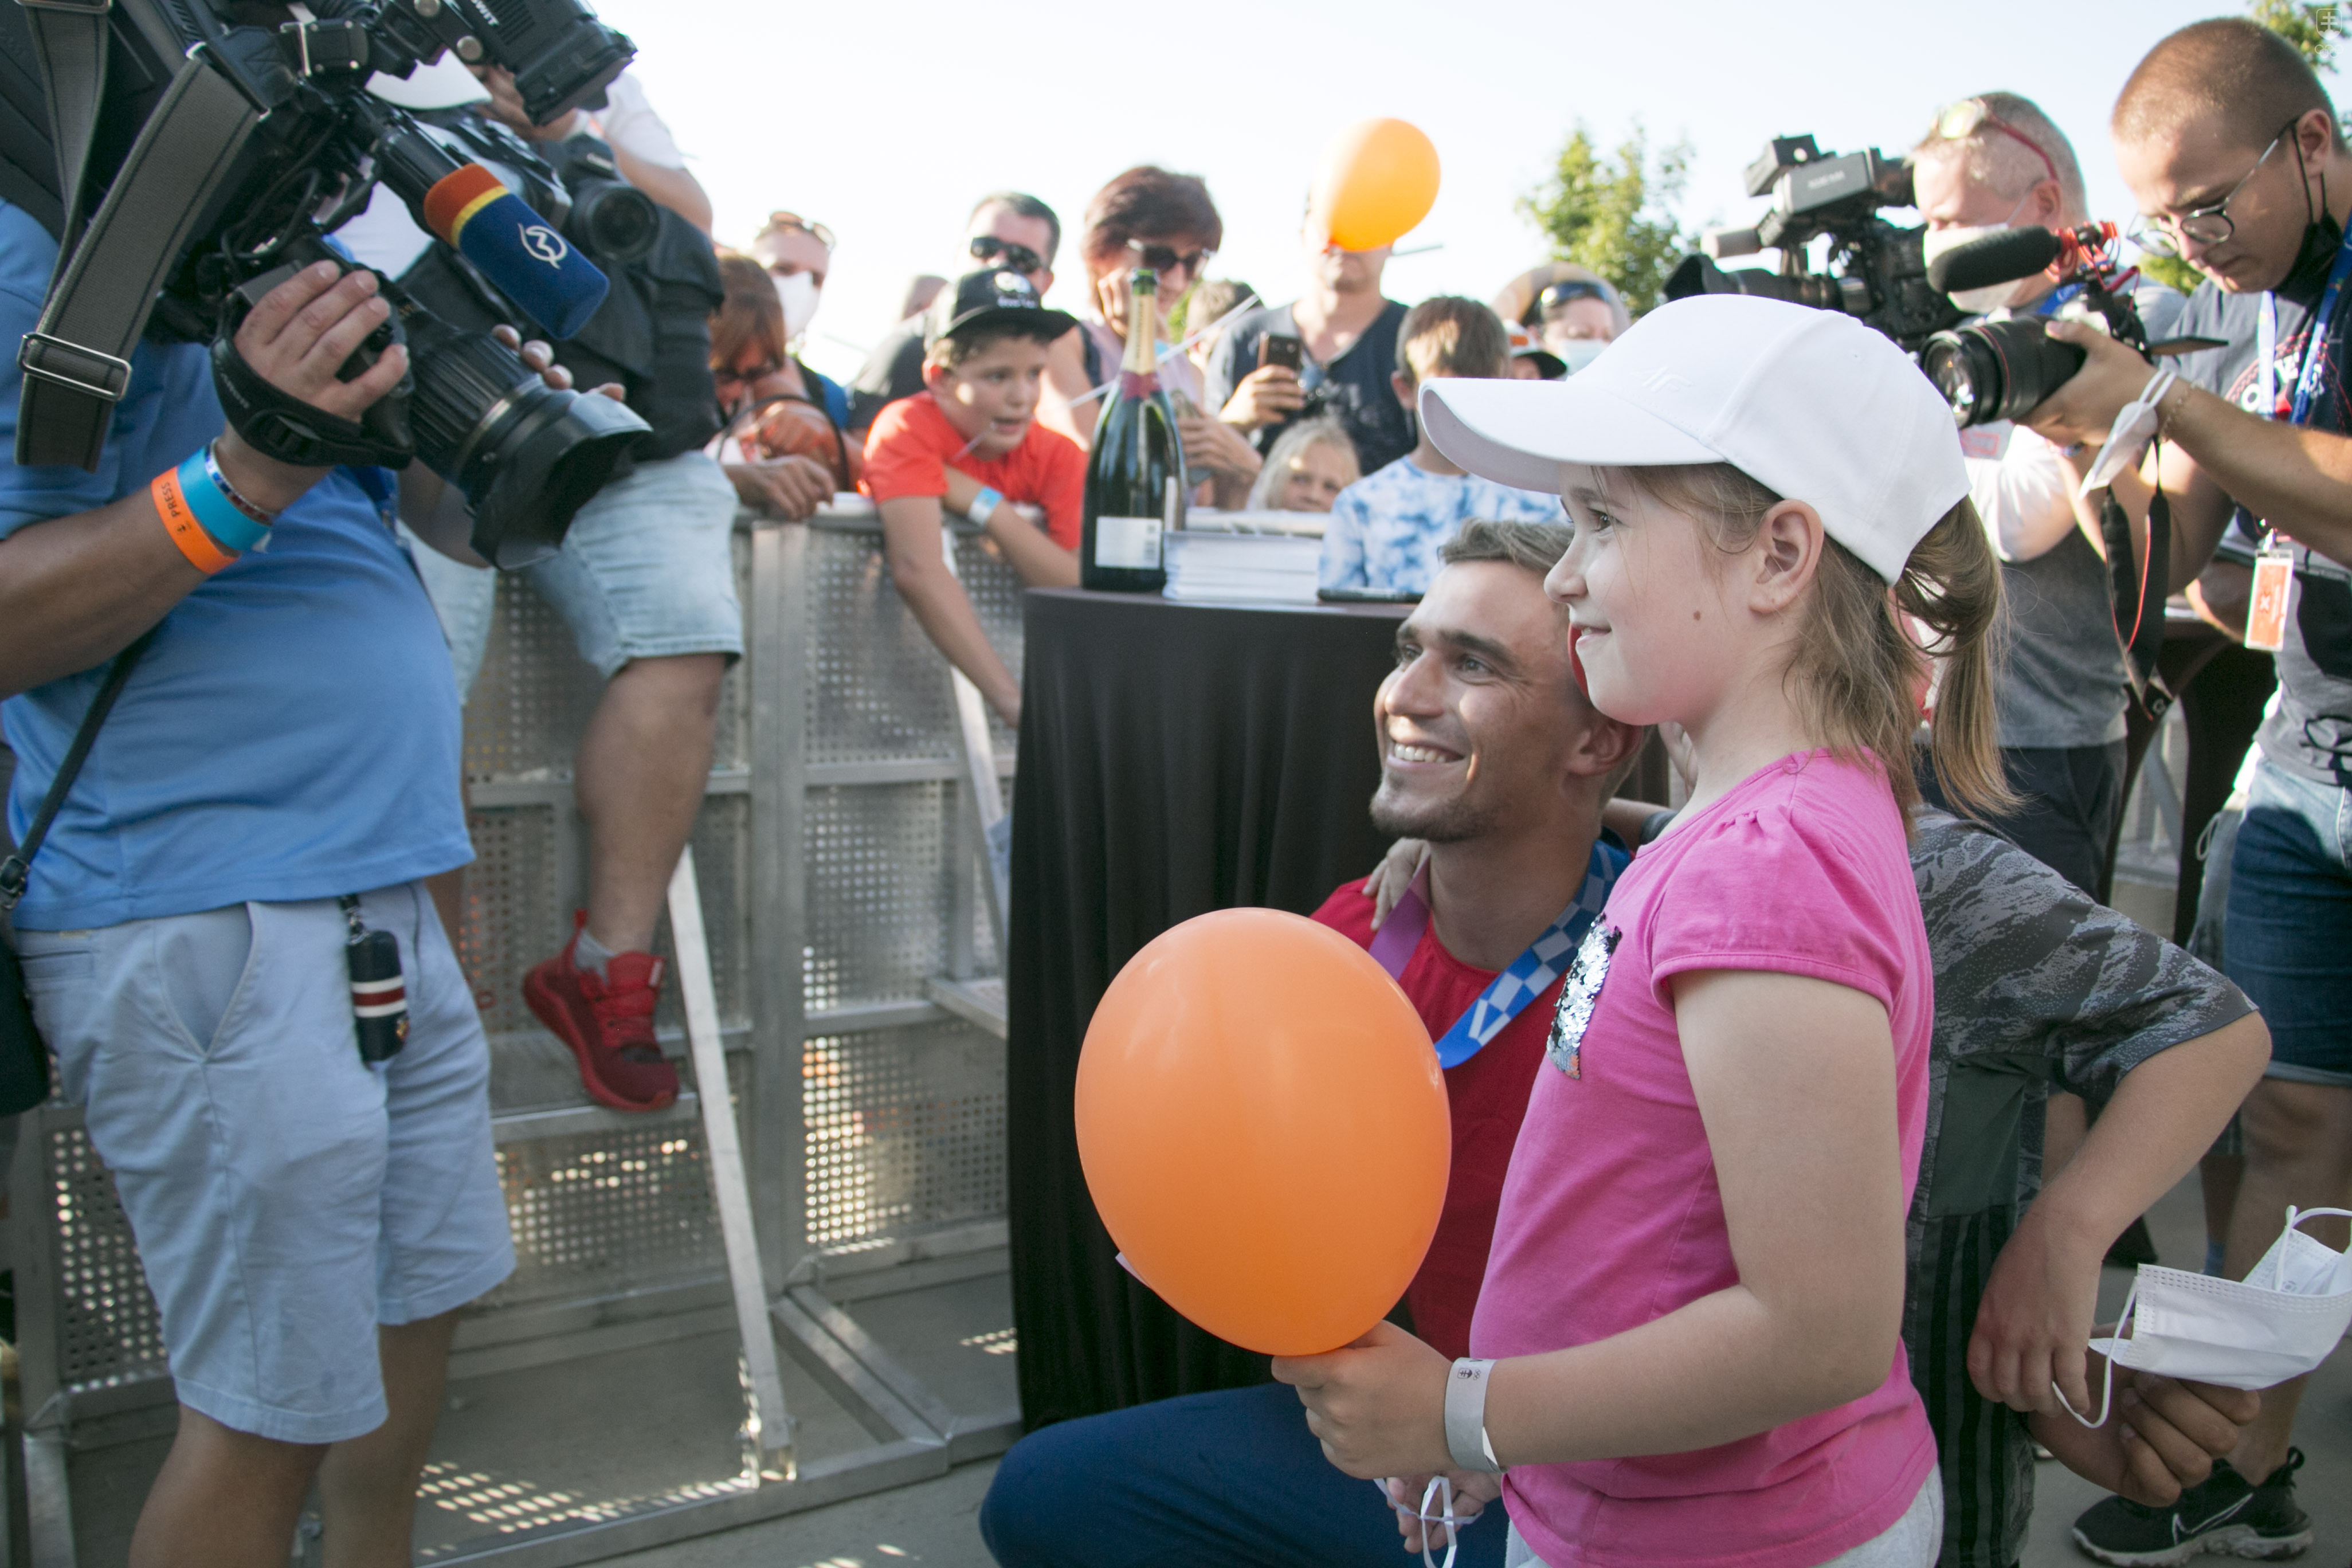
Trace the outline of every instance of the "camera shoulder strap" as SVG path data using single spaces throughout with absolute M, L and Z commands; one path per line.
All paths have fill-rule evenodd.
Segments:
M 68 793 L 87 759 L 100 728 L 127 682 L 131 670 L 152 640 L 154 633 L 150 630 L 118 655 L 105 680 L 91 703 L 32 819 L 23 841 L 0 864 L 0 917 L 11 913 L 22 899 L 28 882 L 30 862 L 37 854 Z
M 111 0 L 18 0 L 46 92 L 52 146 L 58 168 L 61 212 L 59 268 L 78 239 L 84 215 L 81 201 L 106 77 Z
M 144 330 L 158 291 L 259 117 L 257 109 L 225 73 L 210 68 L 202 47 L 192 52 L 144 126 L 100 207 L 60 266 L 36 331 L 24 336 L 17 358 L 25 375 L 15 458 L 23 466 L 72 465 L 95 472 L 113 412 L 131 379 L 128 357 Z M 63 83 L 50 83 L 52 103 L 63 96 Z

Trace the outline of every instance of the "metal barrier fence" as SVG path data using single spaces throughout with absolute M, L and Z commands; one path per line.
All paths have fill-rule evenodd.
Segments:
M 692 847 L 767 1302 L 791 1363 L 787 1397 L 802 1429 L 793 1479 L 744 1464 L 651 1488 L 500 1482 L 500 1461 L 444 1415 L 444 1444 L 467 1455 L 428 1468 L 418 1560 L 575 1563 L 916 1479 L 1004 1446 L 1018 1430 L 1003 1268 L 1003 1005 L 979 840 L 947 668 L 894 592 L 870 509 L 845 505 L 803 526 L 741 518 L 735 544 L 748 649 L 722 692 L 717 754 Z M 628 1356 L 694 1353 L 724 1388 L 710 1407 L 740 1417 L 724 1252 L 713 1188 L 697 1095 L 650 1116 L 615 1113 L 587 1102 L 570 1056 L 521 1005 L 522 973 L 564 942 L 585 888 L 584 842 L 572 799 L 571 758 L 600 689 L 561 622 L 520 579 L 502 582 L 490 654 L 466 713 L 466 760 L 475 849 L 457 943 L 491 1040 L 496 1147 L 520 1264 L 463 1322 L 451 1375 L 529 1391 L 533 1370 L 597 1357 L 597 1375 L 625 1378 Z M 10 1195 L 30 1545 L 37 1568 L 110 1561 L 175 1416 L 158 1321 L 113 1186 L 69 1106 L 28 1114 Z M 1018 579 L 978 540 L 957 537 L 958 567 L 992 639 L 1017 674 L 1021 652 Z M 656 1021 L 667 1041 L 684 1032 L 675 985 Z M 1011 773 L 1013 737 L 992 719 L 995 771 Z

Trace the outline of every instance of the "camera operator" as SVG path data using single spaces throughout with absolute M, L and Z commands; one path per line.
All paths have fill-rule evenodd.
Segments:
M 2159 42 L 2127 79 L 2110 121 L 2120 170 L 2145 218 L 2144 247 L 2178 252 L 2207 276 L 2174 330 L 2224 341 L 2225 348 L 2183 357 L 2156 408 L 2162 442 L 2151 468 L 2169 503 L 2168 586 L 2177 591 L 2200 574 L 2234 514 L 2265 545 L 2249 642 L 2276 648 L 2280 695 L 2259 736 L 2260 758 L 2231 866 L 2225 969 L 2262 1009 L 2273 1035 L 2273 1063 L 2242 1110 L 2246 1163 L 2227 1239 L 2225 1272 L 2242 1279 L 2274 1237 L 2284 1208 L 2343 1205 L 2352 1183 L 2352 879 L 2343 827 L 2352 792 L 2352 408 L 2345 395 L 2348 327 L 2341 287 L 2352 265 L 2342 226 L 2352 208 L 2352 162 L 2325 89 L 2292 46 L 2254 22 L 2220 18 L 2190 25 Z M 2292 1429 L 2301 1383 L 2269 1389 L 2229 1468 L 2153 1518 L 2104 1502 L 2078 1521 L 2076 1538 L 2110 1562 L 2190 1542 L 2226 1527 L 2240 1555 L 2286 1555 L 2311 1541 L 2309 1521 L 2294 1500 Z M 2092 449 L 2160 374 L 2126 346 L 2063 323 L 2052 331 L 2086 352 L 2084 368 L 2029 416 L 2045 437 Z M 2146 550 L 2148 485 L 2127 472 L 2113 487 Z M 2309 1232 L 2333 1247 L 2345 1244 L 2344 1221 L 2321 1220 Z
M 416 1482 L 434 1426 L 457 1310 L 501 1280 L 514 1265 L 489 1130 L 488 1052 L 468 990 L 421 881 L 471 858 L 458 789 L 460 712 L 440 627 L 388 518 L 391 476 L 382 469 L 299 468 L 263 457 L 224 424 L 206 347 L 141 343 L 98 471 L 0 464 L 0 710 L 19 759 L 10 824 L 21 835 L 116 654 L 153 633 L 67 799 L 14 919 L 27 990 L 67 1098 L 86 1106 L 89 1140 L 113 1173 L 158 1308 L 181 1408 L 178 1431 L 130 1548 L 132 1568 L 231 1568 L 282 1559 L 314 1476 L 337 1562 L 406 1564 Z M 335 370 L 387 314 L 373 274 L 319 263 L 267 293 L 235 336 L 252 370 L 293 398 L 352 419 L 400 380 L 408 359 L 398 346 L 348 384 Z M 361 1061 L 346 963 L 347 911 L 399 945 L 410 1025 L 403 1049 L 377 1067 Z M 35 329 L 58 247 L 25 210 L 0 202 L 0 342 Z M 181 497 L 203 484 L 266 529 L 251 550 L 226 545 Z M 0 418 L 13 437 L 24 382 L 12 356 L 0 379 Z
M 2111 627 L 2106 566 L 2079 528 L 2073 497 L 2080 479 L 2055 445 L 2004 420 L 1962 431 L 1973 500 L 2001 563 L 2010 637 L 1996 675 L 1999 736 L 2009 783 L 2021 807 L 1993 824 L 2006 836 L 2102 902 L 2108 899 L 2107 846 L 2124 805 L 2127 686 L 2122 650 Z M 2012 226 L 2068 229 L 2087 219 L 2082 174 L 2070 142 L 2034 103 L 2015 94 L 1991 91 L 1949 105 L 1911 154 L 1914 184 L 1930 256 Z M 1995 316 L 2056 317 L 2075 292 L 2040 275 L 1954 296 L 1959 307 Z M 2135 299 L 2160 337 L 2183 303 L 2175 292 L 2152 284 Z M 1940 802 L 1934 779 L 1923 776 L 1922 787 Z

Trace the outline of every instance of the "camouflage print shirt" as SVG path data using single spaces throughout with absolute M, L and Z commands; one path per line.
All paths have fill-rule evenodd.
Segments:
M 1908 1219 L 1904 1334 L 1913 1375 L 1937 1436 L 1945 1496 L 1946 1536 L 1940 1568 L 2007 1568 L 2019 1561 L 2032 1500 L 2034 1456 L 2024 1416 L 1980 1398 L 1969 1379 L 1965 1356 L 1978 1306 L 1994 1259 L 2040 1185 L 2043 1107 L 2053 1086 L 2103 1104 L 2130 1069 L 2168 1047 L 2209 1034 L 2254 1011 L 2243 994 L 2221 974 L 2114 910 L 2097 904 L 2037 860 L 1981 827 L 1923 808 L 1910 849 L 1936 974 L 1929 1104 L 1917 1186 Z

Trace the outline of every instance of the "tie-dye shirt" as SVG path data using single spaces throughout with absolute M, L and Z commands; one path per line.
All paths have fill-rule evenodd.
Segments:
M 1405 594 L 1423 594 L 1443 564 L 1439 551 L 1468 521 L 1561 522 L 1566 520 L 1558 495 L 1516 489 L 1474 475 L 1441 476 L 1422 469 L 1408 457 L 1389 464 L 1343 489 L 1336 499 L 1323 541 L 1318 586 Z

